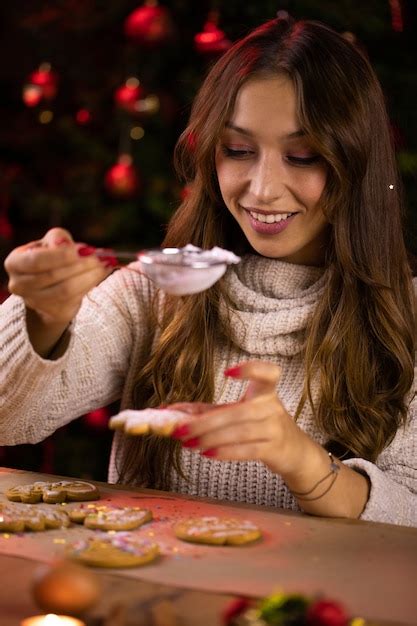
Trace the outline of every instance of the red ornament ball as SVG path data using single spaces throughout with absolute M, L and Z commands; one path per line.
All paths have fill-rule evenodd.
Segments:
M 8 240 L 12 238 L 13 234 L 13 229 L 11 224 L 9 221 L 6 213 L 0 213 L 0 239 L 4 239 Z
M 130 113 L 134 113 L 137 112 L 137 103 L 141 98 L 143 94 L 143 90 L 139 85 L 139 81 L 127 81 L 124 85 L 120 86 L 115 92 L 114 97 L 116 105 L 120 108 Z
M 28 80 L 29 84 L 36 86 L 41 89 L 42 98 L 46 100 L 51 100 L 55 98 L 57 92 L 58 82 L 58 75 L 53 71 L 48 63 L 46 63 L 41 65 L 38 69 L 31 73 Z
M 105 186 L 108 192 L 115 197 L 124 198 L 128 198 L 134 196 L 139 187 L 139 178 L 136 171 L 131 162 L 131 156 L 123 155 L 116 164 L 111 167 L 107 172 L 105 176 Z
M 343 607 L 339 604 L 333 601 L 323 600 L 318 600 L 310 605 L 307 610 L 306 619 L 307 626 L 348 626 L 349 620 Z
M 90 429 L 91 428 L 97 430 L 104 430 L 108 428 L 108 424 L 110 417 L 110 413 L 108 407 L 104 407 L 91 411 L 84 416 L 84 420 Z M 115 258 L 109 255 L 108 264 L 110 260 Z M 114 266 L 117 265 L 117 260 L 116 263 Z
M 194 38 L 195 47 L 198 52 L 205 54 L 221 54 L 230 48 L 231 44 L 230 40 L 228 40 L 224 32 L 219 29 L 214 21 L 208 20 L 204 27 L 203 32 L 196 34 Z
M 86 126 L 87 125 L 91 122 L 92 116 L 89 110 L 84 108 L 80 108 L 76 113 L 75 118 L 77 123 L 82 126 Z
M 126 18 L 124 28 L 126 37 L 135 43 L 147 46 L 153 46 L 164 43 L 171 39 L 173 32 L 173 26 L 171 18 L 167 9 L 159 6 L 153 2 L 149 2 L 135 10 Z
M 23 88 L 22 98 L 27 107 L 36 107 L 41 101 L 43 97 L 42 90 L 39 86 L 32 84 L 26 84 Z

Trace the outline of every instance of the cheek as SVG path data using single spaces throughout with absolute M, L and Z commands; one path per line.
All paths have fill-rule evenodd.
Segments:
M 318 172 L 307 177 L 302 183 L 299 188 L 302 191 L 300 195 L 302 195 L 305 203 L 311 207 L 311 208 L 317 204 L 321 197 L 325 188 L 326 182 L 326 172 Z
M 217 177 L 221 193 L 222 193 L 223 199 L 227 202 L 228 198 L 235 192 L 239 185 L 239 181 L 240 177 L 236 175 L 235 169 L 222 162 L 216 164 Z

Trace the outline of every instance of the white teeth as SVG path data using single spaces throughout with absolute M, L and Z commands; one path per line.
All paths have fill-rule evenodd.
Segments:
M 258 221 L 265 223 L 274 223 L 279 222 L 286 219 L 290 216 L 294 214 L 290 213 L 280 214 L 269 214 L 267 215 L 254 212 L 250 211 L 250 215 L 255 219 Z

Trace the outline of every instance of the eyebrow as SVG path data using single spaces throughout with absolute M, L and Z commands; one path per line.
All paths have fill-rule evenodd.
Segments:
M 231 122 L 226 122 L 225 127 L 247 136 L 252 137 L 255 135 L 249 130 L 236 125 Z M 305 136 L 306 133 L 301 129 L 293 132 L 285 136 L 286 139 L 296 138 Z

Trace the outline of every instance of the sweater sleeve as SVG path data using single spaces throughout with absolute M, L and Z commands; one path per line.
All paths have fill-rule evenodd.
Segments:
M 371 483 L 370 496 L 360 519 L 409 526 L 417 526 L 417 398 L 414 390 L 414 395 L 409 406 L 408 422 L 406 426 L 399 429 L 390 445 L 381 453 L 375 464 L 363 459 L 355 458 L 347 460 L 345 464 L 366 474 L 369 478 Z
M 79 312 L 67 331 L 70 336 L 65 354 L 56 360 L 43 359 L 34 351 L 27 334 L 25 305 L 20 297 L 11 295 L 0 308 L 0 445 L 12 445 L 39 442 L 60 427 L 90 410 L 109 404 L 121 397 L 133 344 L 146 341 L 148 331 L 147 316 L 149 300 L 148 281 L 136 272 L 124 270 L 115 272 L 85 297 Z

